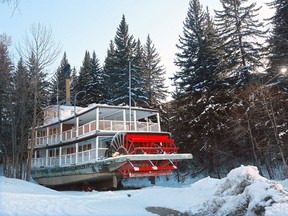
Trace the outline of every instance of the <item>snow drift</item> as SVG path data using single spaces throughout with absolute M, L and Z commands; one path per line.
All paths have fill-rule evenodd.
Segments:
M 279 183 L 268 180 L 260 176 L 256 167 L 250 166 L 242 166 L 231 171 L 226 178 L 220 179 L 215 179 L 208 177 L 200 180 L 195 183 L 188 185 L 177 184 L 171 185 L 171 181 L 167 182 L 168 187 L 162 186 L 153 186 L 137 190 L 112 191 L 102 192 L 59 192 L 31 183 L 19 180 L 0 177 L 0 215 L 109 215 L 174 215 L 256 215 L 267 215 L 280 216 L 288 215 L 288 193 L 285 187 Z M 162 185 L 166 181 L 161 181 Z
M 288 193 L 281 184 L 270 181 L 260 176 L 257 167 L 249 166 L 245 167 L 243 166 L 233 170 L 223 179 L 216 185 L 216 190 L 212 198 L 206 201 L 200 211 L 204 215 L 272 215 L 276 216 L 284 215 L 288 215 Z

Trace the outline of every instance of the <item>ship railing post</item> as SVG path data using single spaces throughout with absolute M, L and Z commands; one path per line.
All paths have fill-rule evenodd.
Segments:
M 47 168 L 48 164 L 48 149 L 46 149 L 46 158 L 45 165 Z
M 127 129 L 126 126 L 126 112 L 124 108 L 123 113 L 123 117 L 124 131 L 128 130 Z
M 158 128 L 158 132 L 161 132 L 160 117 L 159 113 L 157 113 L 157 114 L 157 122 Z
M 96 130 L 99 130 L 99 120 L 100 122 L 99 115 L 99 108 L 96 108 Z
M 48 126 L 46 130 L 47 138 L 46 144 L 49 144 L 49 128 Z
M 78 143 L 76 143 L 76 149 L 75 162 L 76 166 L 78 163 Z
M 134 119 L 133 117 L 134 125 L 134 130 L 137 131 L 137 121 L 136 114 L 136 110 L 134 110 Z
M 62 138 L 63 128 L 63 123 L 60 123 L 60 135 L 59 136 L 60 142 L 62 142 Z
M 76 117 L 76 127 L 75 125 L 76 129 L 75 127 L 76 131 L 76 137 L 78 137 L 79 133 L 79 117 Z
M 95 155 L 95 161 L 99 160 L 98 159 L 98 149 L 99 141 L 99 137 L 96 137 L 96 142 Z
M 59 166 L 63 165 L 62 164 L 62 157 L 61 159 L 62 153 L 62 147 L 60 147 L 59 150 Z

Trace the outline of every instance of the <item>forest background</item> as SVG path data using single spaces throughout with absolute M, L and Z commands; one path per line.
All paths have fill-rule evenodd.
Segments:
M 28 156 L 27 141 L 34 128 L 42 123 L 42 109 L 47 106 L 64 104 L 66 72 L 71 71 L 71 101 L 81 106 L 86 106 L 91 103 L 103 103 L 113 105 L 127 105 L 129 100 L 129 65 L 131 69 L 131 87 L 133 106 L 161 109 L 163 130 L 171 132 L 181 152 L 190 152 L 195 156 L 191 162 L 182 163 L 180 168 L 194 176 L 202 174 L 220 178 L 241 164 L 252 164 L 258 167 L 260 173 L 269 178 L 288 178 L 288 130 L 287 124 L 288 116 L 287 79 L 288 55 L 288 2 L 284 0 L 274 0 L 267 5 L 276 11 L 272 17 L 266 17 L 271 25 L 265 26 L 258 18 L 262 8 L 252 1 L 242 0 L 220 0 L 223 9 L 215 11 L 215 17 L 211 16 L 208 9 L 203 8 L 199 0 L 190 0 L 186 18 L 183 23 L 183 32 L 177 45 L 178 51 L 175 55 L 175 64 L 178 69 L 171 78 L 175 88 L 170 102 L 164 102 L 168 94 L 168 88 L 165 84 L 165 69 L 161 63 L 161 59 L 149 34 L 144 43 L 136 39 L 129 32 L 128 24 L 124 14 L 116 31 L 116 35 L 109 45 L 104 63 L 100 63 L 95 52 L 85 51 L 83 63 L 78 72 L 75 67 L 71 66 L 65 50 L 60 64 L 54 76 L 48 80 L 45 68 L 52 64 L 61 52 L 60 46 L 54 41 L 52 30 L 40 24 L 31 25 L 30 33 L 17 48 L 20 58 L 14 66 L 15 59 L 10 55 L 11 38 L 3 32 L 0 36 L 0 147 L 2 160 L 4 164 L 4 174 L 9 177 L 22 178 Z

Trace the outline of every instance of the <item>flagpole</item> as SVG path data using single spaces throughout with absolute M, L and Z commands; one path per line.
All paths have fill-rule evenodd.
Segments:
M 129 126 L 130 124 L 129 128 L 131 131 L 131 62 L 129 58 L 129 123 L 130 121 Z

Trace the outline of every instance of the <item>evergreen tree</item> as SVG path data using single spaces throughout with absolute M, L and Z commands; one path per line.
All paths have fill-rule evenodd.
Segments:
M 189 6 L 186 19 L 185 19 L 183 31 L 183 36 L 180 36 L 179 42 L 180 44 L 176 46 L 181 52 L 176 54 L 175 64 L 181 69 L 174 75 L 173 79 L 176 87 L 176 91 L 173 96 L 174 97 L 173 108 L 175 112 L 173 116 L 174 135 L 176 140 L 180 145 L 180 149 L 188 151 L 192 147 L 189 147 L 190 139 L 192 137 L 191 124 L 192 119 L 196 117 L 195 110 L 191 109 L 195 101 L 200 98 L 199 93 L 205 92 L 204 86 L 199 87 L 206 81 L 204 75 L 206 71 L 203 68 L 202 64 L 205 55 L 204 51 L 205 41 L 205 36 L 204 32 L 205 24 L 205 14 L 200 4 L 199 0 L 190 0 Z M 199 106 L 196 110 L 202 110 Z M 197 99 L 195 98 L 197 93 Z
M 208 10 L 205 13 L 199 0 L 191 0 L 189 6 L 187 16 L 184 25 L 183 36 L 180 36 L 178 48 L 180 52 L 176 54 L 176 58 L 175 63 L 180 69 L 173 77 L 177 91 L 173 95 L 174 99 L 172 106 L 175 111 L 172 116 L 173 132 L 175 139 L 181 150 L 187 152 L 191 151 L 198 155 L 194 162 L 196 166 L 207 166 L 210 173 L 215 172 L 215 166 L 214 161 L 215 155 L 214 153 L 219 143 L 223 128 L 218 125 L 222 125 L 220 116 L 221 110 L 225 110 L 226 103 L 224 99 L 226 96 L 219 90 L 223 85 L 219 77 L 221 70 L 221 65 L 220 58 L 221 52 L 219 40 L 213 23 L 210 17 Z
M 166 87 L 164 83 L 165 81 L 165 72 L 166 72 L 163 67 L 160 63 L 161 60 L 152 41 L 149 34 L 148 34 L 147 38 L 146 43 L 144 47 L 144 66 L 145 88 L 146 96 L 148 99 L 148 103 L 149 107 L 152 107 L 159 106 L 167 96 L 167 85 Z
M 249 77 L 249 72 L 254 72 L 257 67 L 262 66 L 261 60 L 262 58 L 262 45 L 259 41 L 259 38 L 264 37 L 265 32 L 262 29 L 264 24 L 257 19 L 258 13 L 261 7 L 256 8 L 256 3 L 252 3 L 246 6 L 245 4 L 249 0 L 220 0 L 223 10 L 216 11 L 215 19 L 219 34 L 222 40 L 225 53 L 223 60 L 226 64 L 224 72 L 225 72 L 225 76 L 234 77 L 237 85 L 241 85 L 247 82 Z
M 124 104 L 128 104 L 129 98 L 129 60 L 133 65 L 133 58 L 135 50 L 136 44 L 133 35 L 129 35 L 128 30 L 128 25 L 126 22 L 124 14 L 122 19 L 118 28 L 117 27 L 116 35 L 114 40 L 115 46 L 115 60 L 114 71 L 112 71 L 113 75 L 110 72 L 109 76 L 117 78 L 114 83 L 114 93 L 113 97 L 110 102 L 115 105 Z
M 131 100 L 132 105 L 134 101 L 134 106 L 147 107 L 148 107 L 147 96 L 145 85 L 144 66 L 145 65 L 144 58 L 144 52 L 143 48 L 139 39 L 138 40 L 135 49 L 135 55 L 133 59 L 133 61 L 131 61 L 130 69 L 131 75 Z
M 13 67 L 11 59 L 9 55 L 9 47 L 11 42 L 10 37 L 0 34 L 0 77 L 1 75 L 0 82 L 0 149 L 3 155 L 4 162 L 7 158 L 8 161 L 11 156 L 11 136 L 8 134 L 11 134 L 11 119 L 9 113 L 9 106 L 10 102 L 9 99 L 11 92 L 11 74 Z M 3 167 L 4 175 L 6 175 L 5 170 L 6 172 L 5 166 Z
M 115 45 L 113 41 L 110 41 L 110 45 L 108 50 L 107 51 L 107 55 L 105 59 L 103 71 L 104 71 L 104 85 L 105 93 L 106 103 L 111 104 L 115 96 L 116 88 L 117 87 L 113 84 L 117 82 L 118 78 L 117 72 L 116 74 L 115 71 L 117 71 L 116 66 L 116 61 L 117 61 L 115 52 Z
M 27 149 L 27 144 L 29 128 L 31 127 L 32 115 L 31 117 L 32 109 L 32 105 L 31 90 L 31 86 L 26 84 L 31 82 L 31 78 L 27 69 L 25 66 L 22 58 L 20 58 L 16 69 L 13 74 L 13 88 L 10 100 L 11 100 L 10 110 L 11 118 L 11 137 L 13 157 L 13 163 L 14 167 L 13 176 L 14 177 L 22 179 L 22 170 L 23 166 L 26 161 Z
M 36 109 L 38 114 L 37 117 L 37 121 L 41 120 L 41 115 L 38 115 L 42 112 L 42 108 L 46 107 L 48 103 L 49 89 L 49 82 L 46 80 L 47 74 L 43 72 L 43 69 L 39 68 L 39 65 L 36 56 L 32 53 L 26 64 L 27 70 L 28 68 L 29 77 L 31 77 L 31 88 L 34 90 L 31 90 L 31 98 L 34 98 L 35 105 L 35 109 Z
M 50 103 L 53 104 L 57 104 L 60 102 L 65 100 L 66 96 L 66 85 L 65 68 L 68 63 L 66 52 L 65 51 L 59 67 L 58 68 L 55 75 L 53 76 L 51 84 L 51 90 Z
M 215 25 L 210 15 L 208 8 L 207 7 L 205 16 L 206 15 L 204 31 L 204 42 L 203 46 L 204 58 L 202 61 L 203 69 L 205 71 L 203 74 L 203 80 L 206 80 L 202 83 L 199 83 L 199 87 L 203 89 L 204 92 L 210 92 L 216 89 L 221 88 L 222 85 L 226 85 L 225 80 L 221 79 L 221 75 L 223 67 L 223 62 L 221 62 L 221 58 L 224 54 L 224 50 L 221 48 L 222 46 L 221 42 L 219 38 L 218 33 L 215 27 Z
M 100 65 L 99 60 L 96 55 L 94 51 L 93 52 L 90 65 L 90 78 L 88 83 L 87 84 L 87 88 L 85 97 L 87 97 L 87 102 L 90 103 L 102 103 L 106 100 L 102 97 L 104 97 L 104 91 L 103 86 L 104 82 L 103 71 Z
M 77 90 L 78 92 L 82 91 L 86 91 L 87 94 L 89 92 L 88 83 L 90 83 L 91 79 L 91 62 L 90 53 L 87 51 L 86 50 L 83 62 L 81 67 L 80 70 L 77 82 Z M 89 104 L 89 100 L 87 96 L 88 95 L 79 95 L 79 96 L 77 99 L 77 105 L 82 106 L 86 106 Z
M 270 56 L 269 63 L 269 67 L 268 71 L 270 72 L 270 78 L 276 75 L 282 67 L 288 67 L 288 4 L 287 0 L 275 0 L 268 4 L 271 8 L 275 9 L 275 14 L 270 20 L 272 24 L 273 27 L 272 34 L 268 41 L 269 43 L 269 52 Z
M 207 51 L 211 50 L 212 48 L 207 49 L 209 45 L 212 45 L 207 43 L 209 34 L 206 32 L 207 24 L 206 16 L 201 4 L 200 4 L 199 0 L 193 0 L 189 2 L 189 7 L 186 19 L 184 23 L 183 36 L 180 36 L 178 48 L 180 52 L 176 54 L 176 58 L 175 63 L 180 69 L 174 76 L 173 78 L 177 86 L 178 91 L 183 94 L 184 97 L 189 97 L 192 93 L 201 92 L 205 92 L 209 86 L 210 83 L 208 82 L 206 73 L 208 68 L 211 67 L 209 71 L 213 71 L 217 65 L 213 65 L 213 63 L 208 61 L 212 58 Z
M 78 80 L 77 71 L 75 67 L 73 67 L 71 71 L 70 81 L 71 95 L 72 99 L 73 97 L 73 104 L 74 102 L 74 97 L 77 93 L 78 92 L 77 90 L 77 86 Z

